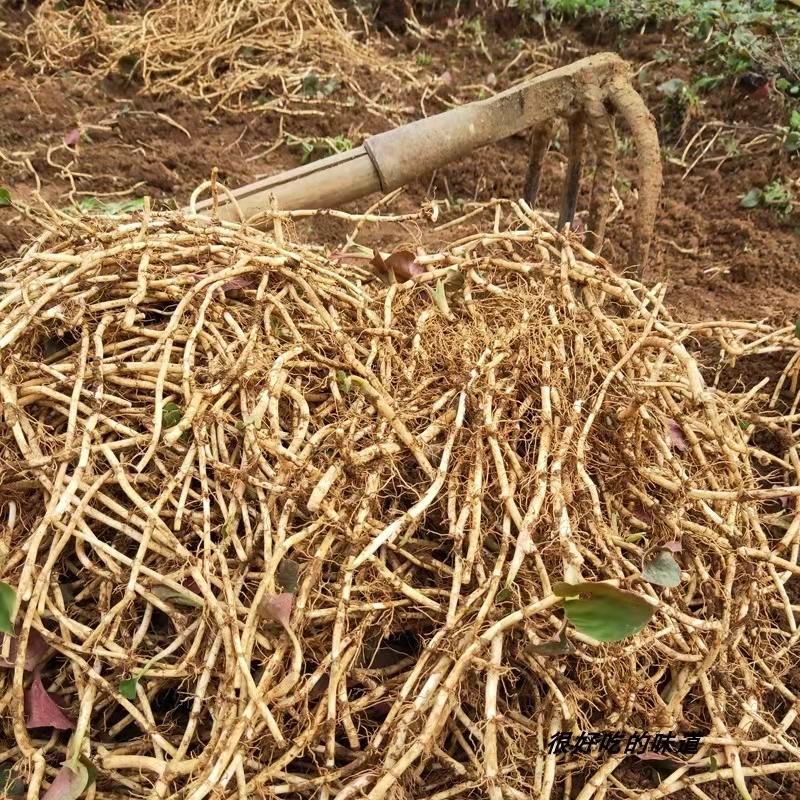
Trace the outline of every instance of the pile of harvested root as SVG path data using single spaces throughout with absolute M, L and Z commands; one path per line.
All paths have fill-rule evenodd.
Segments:
M 65 4 L 62 0 L 44 0 L 24 33 L 22 43 L 30 61 L 44 71 L 71 69 L 102 75 L 127 75 L 141 81 L 146 92 L 157 95 L 178 93 L 225 108 L 290 109 L 300 103 L 308 107 L 323 100 L 333 103 L 339 96 L 330 97 L 341 83 L 368 109 L 381 108 L 375 81 L 364 91 L 359 82 L 372 74 L 379 81 L 398 82 L 398 73 L 389 60 L 362 45 L 344 25 L 329 0 L 272 1 L 258 0 L 167 0 L 155 3 L 140 2 L 132 7 L 93 0 Z
M 426 255 L 396 255 L 378 276 L 361 261 L 284 240 L 279 222 L 272 233 L 147 212 L 127 221 L 47 235 L 0 272 L 0 544 L 0 625 L 4 601 L 16 638 L 4 637 L 0 675 L 1 763 L 31 798 L 87 785 L 97 798 L 150 797 L 493 798 L 659 798 L 712 781 L 736 781 L 799 771 L 793 648 L 798 636 L 790 579 L 797 574 L 798 530 L 777 532 L 760 518 L 762 503 L 800 490 L 770 485 L 757 474 L 735 402 L 708 387 L 662 304 L 663 292 L 623 278 L 520 204 L 498 203 L 485 209 L 495 223 Z M 564 602 L 552 589 L 562 581 L 611 581 L 647 610 L 647 625 L 618 643 L 600 643 L 564 620 Z M 674 757 L 669 777 L 649 790 L 646 766 L 627 753 L 547 753 L 553 735 L 584 731 L 701 733 L 699 753 Z M 679 586 L 667 589 L 642 575 L 652 552 L 668 553 L 680 567 Z M 393 268 L 419 275 L 399 284 Z

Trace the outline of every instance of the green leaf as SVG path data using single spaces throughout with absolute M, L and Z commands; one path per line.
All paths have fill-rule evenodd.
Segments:
M 135 676 L 122 681 L 119 686 L 120 695 L 133 702 L 137 696 L 137 689 L 139 678 L 139 676 Z
M 25 795 L 25 786 L 21 779 L 13 774 L 10 768 L 4 767 L 0 769 L 0 798 L 5 798 L 16 797 Z
M 636 543 L 645 539 L 646 539 L 646 534 L 642 532 L 636 532 L 638 533 L 629 534 L 624 537 L 625 541 L 629 543 Z
M 761 189 L 753 188 L 748 191 L 740 200 L 740 206 L 749 209 L 759 206 L 763 198 L 763 193 Z
M 783 144 L 783 148 L 786 152 L 791 153 L 800 151 L 800 130 L 792 130 L 787 135 Z
M 789 127 L 794 131 L 800 131 L 800 110 L 796 109 L 793 109 L 790 115 L 789 122 Z
M 302 78 L 302 84 L 303 94 L 307 97 L 314 97 L 320 92 L 320 79 L 318 75 L 314 73 L 310 73 Z
M 800 317 L 796 320 L 794 331 L 796 338 L 800 339 Z
M 511 599 L 512 593 L 510 587 L 506 587 L 497 593 L 495 600 L 497 603 L 501 603 Z
M 338 388 L 342 394 L 349 394 L 351 390 L 351 377 L 341 370 L 336 370 L 335 377 Z
M 164 405 L 162 411 L 162 424 L 165 428 L 169 428 L 173 427 L 179 423 L 182 417 L 182 412 L 179 406 L 173 402 L 169 402 Z
M 111 201 L 107 202 L 95 197 L 87 197 L 80 200 L 77 205 L 80 211 L 87 214 L 95 214 L 109 216 L 115 216 L 134 212 L 144 208 L 144 198 L 138 198 L 121 201 Z
M 10 585 L 4 582 L 0 581 L 0 631 L 14 637 L 14 628 L 11 620 L 15 609 L 17 597 L 16 592 Z
M 681 580 L 681 570 L 672 553 L 667 549 L 661 549 L 645 559 L 642 570 L 642 575 L 649 583 L 669 588 L 673 588 L 679 585 Z
M 609 642 L 618 641 L 639 632 L 648 623 L 654 612 L 654 608 L 644 600 L 636 595 L 616 588 L 608 584 L 597 582 L 588 582 L 572 584 L 562 582 L 553 585 L 553 592 L 560 597 L 577 599 L 565 599 L 564 606 L 567 617 L 579 632 L 601 642 Z
M 0 187 L 0 207 L 7 206 L 11 206 L 11 198 L 9 190 L 3 187 Z
M 682 79 L 678 78 L 673 78 L 658 85 L 657 90 L 668 97 L 676 96 L 686 85 Z
M 718 767 L 718 763 L 716 757 L 713 755 L 711 755 L 708 760 L 707 765 L 707 771 L 712 773 L 717 771 Z
M 439 279 L 433 292 L 433 296 L 434 302 L 437 307 L 445 316 L 449 316 L 450 311 L 446 296 L 444 280 Z
M 288 558 L 283 558 L 280 563 L 277 570 L 277 581 L 281 588 L 284 592 L 295 593 L 299 577 L 299 564 L 293 560 Z

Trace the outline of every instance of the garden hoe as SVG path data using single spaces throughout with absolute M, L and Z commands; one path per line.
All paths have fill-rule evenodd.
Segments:
M 568 121 L 568 161 L 565 184 L 562 193 L 558 227 L 572 223 L 576 209 L 582 163 L 587 140 L 596 152 L 596 165 L 591 192 L 586 245 L 597 252 L 602 245 L 615 174 L 616 142 L 613 116 L 620 115 L 628 127 L 636 144 L 639 171 L 637 211 L 627 263 L 641 274 L 647 259 L 662 181 L 659 145 L 655 123 L 645 104 L 631 84 L 629 65 L 613 53 L 597 54 L 546 73 L 488 99 L 464 105 L 368 138 L 360 147 L 257 181 L 216 199 L 216 214 L 222 219 L 251 218 L 270 209 L 273 203 L 285 210 L 332 208 L 375 192 L 388 193 L 483 146 L 531 129 L 530 160 L 522 197 L 533 207 L 538 192 L 543 160 L 561 117 Z M 213 200 L 205 200 L 192 207 L 201 215 L 213 213 Z

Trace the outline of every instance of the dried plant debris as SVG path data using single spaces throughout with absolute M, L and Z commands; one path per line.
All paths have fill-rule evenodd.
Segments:
M 577 764 L 542 755 L 542 743 L 555 730 L 651 729 L 712 731 L 732 744 L 715 746 L 719 770 L 689 770 L 668 787 L 797 771 L 791 682 L 797 625 L 787 586 L 797 574 L 797 522 L 778 525 L 797 501 L 796 455 L 778 456 L 784 469 L 758 470 L 760 452 L 741 424 L 753 397 L 733 397 L 707 383 L 686 344 L 692 337 L 663 310 L 662 293 L 623 276 L 521 204 L 492 202 L 484 208 L 485 228 L 405 258 L 397 281 L 386 282 L 369 264 L 335 263 L 322 248 L 247 227 L 142 211 L 117 219 L 86 218 L 66 233 L 47 233 L 0 271 L 0 625 L 0 700 L 4 770 L 32 797 L 220 797 L 468 797 L 495 786 L 503 797 L 561 798 L 567 780 L 651 799 L 668 795 L 630 786 L 617 756 Z M 680 582 L 668 589 L 641 571 L 652 553 L 665 553 L 681 565 Z M 22 697 L 27 691 L 43 702 L 32 727 Z M 30 663 L 11 643 L 32 647 Z
M 401 72 L 394 60 L 361 42 L 346 26 L 329 0 L 283 0 L 267 3 L 260 0 L 168 0 L 155 4 L 123 5 L 110 10 L 99 0 L 66 3 L 61 0 L 44 0 L 34 12 L 21 44 L 26 58 L 41 70 L 58 72 L 66 69 L 101 76 L 116 75 L 141 83 L 145 91 L 155 95 L 180 94 L 226 108 L 288 109 L 304 106 L 308 111 L 326 103 L 358 102 L 371 111 L 383 110 L 380 99 L 360 84 L 372 75 L 399 86 Z

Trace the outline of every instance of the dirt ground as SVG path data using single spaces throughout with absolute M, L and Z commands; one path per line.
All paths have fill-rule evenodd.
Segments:
M 623 37 L 616 32 L 564 27 L 543 36 L 506 27 L 483 35 L 484 48 L 447 30 L 446 21 L 441 22 L 442 39 L 424 41 L 408 38 L 383 42 L 382 47 L 429 54 L 428 85 L 434 87 L 424 106 L 428 114 L 445 109 L 452 99 L 475 98 L 474 85 L 491 86 L 498 77 L 517 78 L 603 50 L 617 51 L 634 65 L 638 87 L 658 119 L 665 156 L 665 181 L 647 279 L 668 281 L 668 303 L 674 316 L 690 320 L 715 318 L 789 320 L 800 311 L 800 219 L 782 219 L 773 211 L 740 207 L 742 194 L 779 176 L 797 177 L 799 161 L 790 162 L 772 128 L 786 118 L 780 99 L 759 89 L 723 81 L 689 118 L 681 118 L 657 87 L 674 77 L 688 78 L 690 44 L 665 32 Z M 300 163 L 298 149 L 281 145 L 265 154 L 282 132 L 306 136 L 347 136 L 355 143 L 388 127 L 387 121 L 364 113 L 357 105 L 307 117 L 216 111 L 178 96 L 147 98 L 121 78 L 97 82 L 77 74 L 39 75 L 9 58 L 12 48 L 0 40 L 0 58 L 8 64 L 0 73 L 3 120 L 0 126 L 0 183 L 17 199 L 31 202 L 38 175 L 42 195 L 57 209 L 87 197 L 116 200 L 149 195 L 164 206 L 182 205 L 214 165 L 226 186 L 234 187 Z M 409 187 L 399 206 L 408 210 L 427 196 L 457 201 L 519 196 L 527 165 L 527 142 L 521 136 L 486 149 Z M 621 156 L 618 190 L 625 208 L 611 226 L 605 254 L 614 262 L 627 246 L 634 202 L 635 162 L 629 147 Z M 0 208 L 0 258 L 12 256 L 36 230 L 12 208 Z M 550 151 L 540 205 L 555 210 L 566 159 L 557 151 Z M 752 788 L 753 798 L 798 796 L 798 790 L 769 781 Z M 350 226 L 333 221 L 314 235 L 332 245 L 349 233 Z M 26 22 L 21 12 L 0 8 L 0 22 L 17 31 Z M 409 119 L 420 115 L 420 92 L 414 88 L 402 98 Z M 707 796 L 724 800 L 737 797 L 733 789 L 709 784 Z M 377 240 L 389 249 L 402 233 L 393 229 Z M 656 786 L 652 775 L 642 774 L 642 787 Z M 76 129 L 83 133 L 77 143 L 65 145 Z

